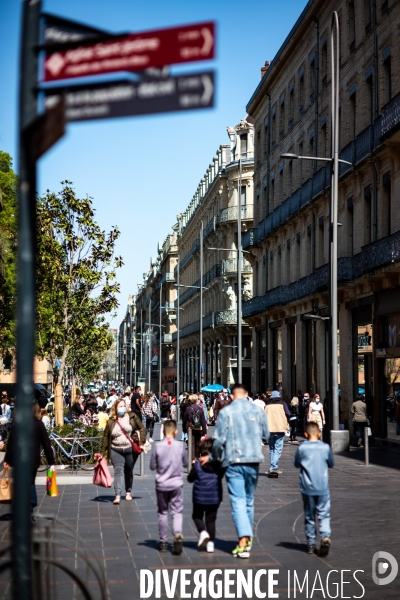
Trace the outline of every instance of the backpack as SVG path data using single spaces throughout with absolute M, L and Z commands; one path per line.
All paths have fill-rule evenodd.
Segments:
M 169 408 L 169 400 L 165 397 L 164 397 L 161 399 L 160 408 L 162 411 L 170 409 Z
M 202 429 L 202 426 L 200 414 L 197 412 L 193 411 L 193 412 L 190 418 L 190 423 L 192 428 L 195 429 Z

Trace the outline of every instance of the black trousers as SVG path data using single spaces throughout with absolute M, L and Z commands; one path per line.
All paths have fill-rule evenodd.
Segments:
M 199 446 L 203 432 L 202 430 L 198 430 L 192 429 L 192 456 L 193 460 L 194 458 L 198 459 L 200 455 L 200 451 Z
M 290 421 L 290 440 L 292 440 L 292 441 L 296 439 L 297 431 L 297 419 L 295 420 Z
M 155 421 L 154 422 L 154 417 L 146 416 L 146 432 L 148 431 L 150 434 L 151 439 L 153 436 L 154 429 L 154 425 Z
M 211 541 L 214 541 L 215 537 L 216 524 L 217 512 L 220 504 L 212 505 L 206 505 L 195 503 L 193 503 L 193 511 L 192 518 L 194 522 L 199 533 L 205 530 L 208 532 Z M 205 523 L 203 519 L 205 513 Z

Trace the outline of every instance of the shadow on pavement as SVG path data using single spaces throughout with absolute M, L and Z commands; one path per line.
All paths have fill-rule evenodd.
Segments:
M 304 553 L 307 551 L 307 545 L 305 544 L 290 542 L 281 542 L 277 544 L 276 543 L 276 547 L 281 547 L 290 550 L 296 550 L 301 552 Z
M 400 471 L 400 450 L 393 448 L 388 448 L 384 446 L 375 446 L 371 445 L 369 449 L 369 461 L 371 465 L 396 469 Z M 346 452 L 338 453 L 338 455 L 346 458 L 359 461 L 364 462 L 365 456 L 364 447 L 351 448 L 350 452 Z

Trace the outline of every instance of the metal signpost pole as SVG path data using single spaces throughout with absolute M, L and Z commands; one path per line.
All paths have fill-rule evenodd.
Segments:
M 176 358 L 177 371 L 176 380 L 176 387 L 177 409 L 177 420 L 179 415 L 180 402 L 179 398 L 180 394 L 180 308 L 179 304 L 180 276 L 180 256 L 178 253 L 177 272 L 177 313 L 176 317 L 177 327 L 177 335 Z
M 32 596 L 32 564 L 30 494 L 32 472 L 31 461 L 32 457 L 31 444 L 33 432 L 32 401 L 35 319 L 35 257 L 36 165 L 30 153 L 30 141 L 26 134 L 26 129 L 37 116 L 37 107 L 35 91 L 37 83 L 37 72 L 38 64 L 36 50 L 39 43 L 39 26 L 41 3 L 25 0 L 22 5 L 22 36 L 20 53 L 19 94 L 19 180 L 18 235 L 17 296 L 17 386 L 18 409 L 15 414 L 14 437 L 14 489 L 12 531 L 13 549 L 13 599 L 18 600 L 30 600 Z
M 241 278 L 242 254 L 241 223 L 241 191 L 242 171 L 241 156 L 239 155 L 238 176 L 238 197 L 237 204 L 238 208 L 237 223 L 237 303 L 237 382 L 242 383 L 242 301 Z M 239 145 L 239 153 L 241 150 Z M 239 140 L 240 145 L 240 137 Z
M 162 364 L 161 360 L 162 356 L 162 326 L 161 328 L 162 322 L 162 291 L 163 285 L 161 282 L 160 287 L 160 297 L 159 318 L 159 398 L 161 398 L 162 375 L 161 368 Z
M 143 378 L 143 327 L 142 312 L 142 308 L 140 311 L 140 358 L 140 377 Z
M 201 220 L 200 229 L 200 324 L 199 347 L 199 391 L 202 386 L 202 379 L 203 357 L 203 248 L 204 226 L 203 220 Z

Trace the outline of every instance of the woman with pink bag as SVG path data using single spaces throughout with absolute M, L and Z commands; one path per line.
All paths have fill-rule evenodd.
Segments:
M 133 470 L 138 456 L 133 451 L 132 444 L 134 440 L 135 433 L 139 431 L 139 443 L 141 448 L 145 444 L 146 438 L 146 432 L 141 420 L 134 412 L 127 412 L 125 400 L 117 398 L 110 412 L 110 418 L 106 426 L 104 433 L 101 453 L 94 456 L 101 459 L 106 455 L 111 462 L 114 468 L 114 480 L 115 498 L 113 502 L 116 506 L 120 504 L 123 480 L 124 479 L 126 493 L 125 497 L 126 501 L 132 501 L 132 496 Z

